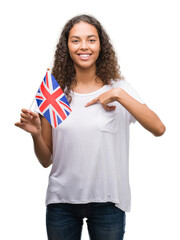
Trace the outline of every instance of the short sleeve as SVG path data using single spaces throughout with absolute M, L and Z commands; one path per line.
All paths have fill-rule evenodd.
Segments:
M 139 102 L 143 104 L 145 104 L 145 103 L 134 88 L 124 79 L 120 79 L 122 80 L 113 81 L 113 87 L 119 87 L 121 88 L 128 93 L 128 94 Z M 130 117 L 129 115 L 130 119 L 129 117 L 130 120 L 130 123 L 135 123 L 136 121 L 136 120 L 129 112 Z

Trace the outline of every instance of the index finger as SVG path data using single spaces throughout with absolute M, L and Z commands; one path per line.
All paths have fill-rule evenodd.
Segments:
M 87 103 L 86 103 L 85 107 L 87 107 L 98 102 L 99 101 L 99 97 L 98 97 L 94 99 Z
M 39 114 L 27 109 L 24 109 L 23 107 L 22 111 L 23 113 L 28 114 L 35 118 L 39 116 Z

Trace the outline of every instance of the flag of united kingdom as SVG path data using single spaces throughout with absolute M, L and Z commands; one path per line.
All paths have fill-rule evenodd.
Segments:
M 53 127 L 56 128 L 59 124 L 63 122 L 71 112 L 72 111 L 65 95 L 61 88 L 52 74 L 51 74 L 49 69 L 48 69 L 45 76 L 35 97 L 38 106 L 40 111 Z

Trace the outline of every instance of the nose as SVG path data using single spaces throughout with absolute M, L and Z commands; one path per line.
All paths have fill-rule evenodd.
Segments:
M 81 44 L 80 48 L 82 49 L 80 50 L 87 50 L 88 49 L 88 45 L 86 41 L 82 41 Z

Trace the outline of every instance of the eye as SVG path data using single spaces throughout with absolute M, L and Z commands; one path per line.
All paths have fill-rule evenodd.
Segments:
M 90 39 L 89 42 L 91 43 L 93 43 L 97 40 L 93 39 Z
M 72 40 L 73 43 L 78 43 L 80 41 L 78 40 Z

